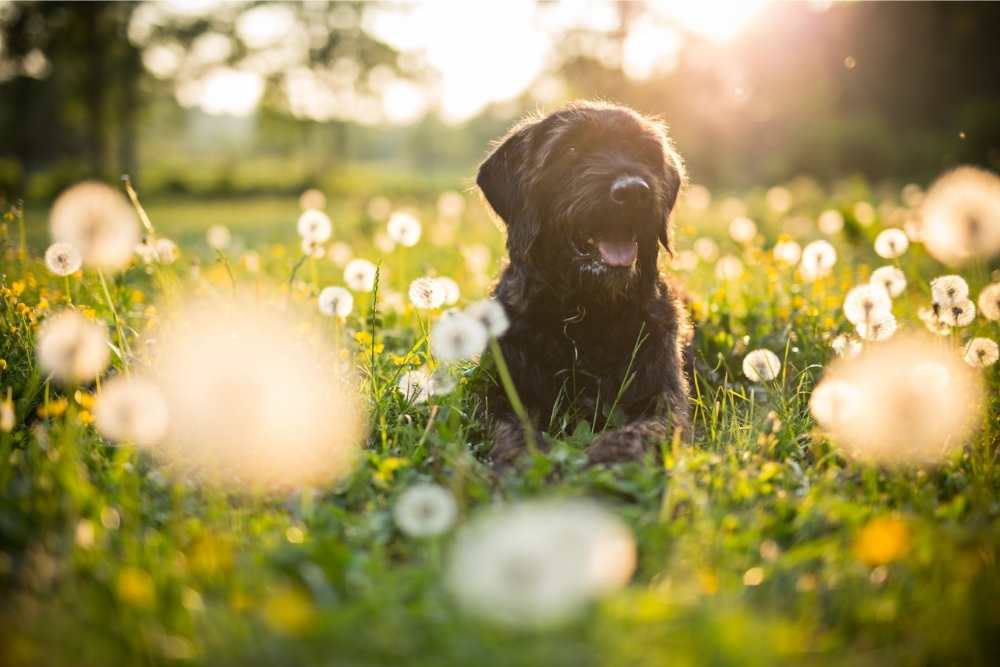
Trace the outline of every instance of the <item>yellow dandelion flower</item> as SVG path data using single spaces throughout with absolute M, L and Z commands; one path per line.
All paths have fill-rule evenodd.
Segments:
M 901 558 L 909 551 L 911 541 L 910 530 L 906 522 L 898 517 L 889 516 L 874 519 L 863 528 L 855 539 L 853 550 L 855 557 L 862 562 L 872 567 L 888 564 Z

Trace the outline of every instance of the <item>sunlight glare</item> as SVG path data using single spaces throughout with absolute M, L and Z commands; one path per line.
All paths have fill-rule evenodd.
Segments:
M 733 37 L 741 31 L 766 5 L 770 4 L 770 0 L 703 0 L 696 2 L 671 2 L 665 9 L 680 25 L 690 31 L 716 41 L 724 41 Z

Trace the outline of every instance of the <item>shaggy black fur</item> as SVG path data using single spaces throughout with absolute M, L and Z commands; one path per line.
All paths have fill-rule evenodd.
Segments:
M 625 107 L 599 102 L 578 102 L 544 117 L 530 118 L 514 127 L 479 168 L 477 183 L 491 207 L 506 224 L 509 261 L 494 292 L 511 318 L 511 326 L 499 342 L 517 389 L 536 426 L 546 429 L 558 412 L 574 407 L 578 416 L 605 425 L 611 411 L 625 418 L 624 425 L 596 436 L 587 453 L 592 464 L 639 458 L 648 446 L 689 428 L 688 384 L 683 362 L 692 333 L 678 291 L 665 280 L 656 266 L 660 244 L 671 253 L 670 215 L 684 178 L 681 160 L 672 147 L 664 125 Z M 496 385 L 488 397 L 493 433 L 492 460 L 500 466 L 512 462 L 525 446 L 525 434 L 502 390 Z

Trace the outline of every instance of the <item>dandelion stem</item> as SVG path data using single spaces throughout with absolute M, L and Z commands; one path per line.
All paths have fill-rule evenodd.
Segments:
M 140 219 L 150 236 L 155 236 L 155 232 L 151 221 L 139 200 L 137 193 L 133 187 L 130 178 L 129 174 L 123 174 L 121 178 L 124 187 L 128 196 Z
M 18 220 L 19 234 L 19 240 L 18 255 L 19 259 L 23 260 L 27 258 L 27 253 L 26 234 L 24 216 L 24 209 L 23 202 L 19 201 L 16 208 L 16 215 Z
M 115 306 L 103 271 L 98 271 L 98 275 L 102 286 L 107 306 L 112 314 L 120 349 L 120 355 L 124 369 L 128 372 L 130 351 L 124 333 L 122 323 Z
M 538 446 L 535 435 L 534 427 L 520 399 L 501 350 L 496 338 L 492 337 L 489 340 L 489 347 L 494 358 L 501 381 L 508 399 L 522 426 L 526 443 L 533 454 L 538 452 Z
M 297 273 L 308 256 L 303 254 L 293 267 L 288 283 L 288 294 L 286 303 L 291 301 L 293 284 Z
M 236 294 L 236 282 L 230 264 L 226 255 L 220 250 L 216 249 L 217 256 L 220 262 L 224 265 L 231 283 L 232 290 L 234 295 Z
M 70 280 L 67 274 L 64 278 L 65 289 L 66 293 L 66 298 L 67 302 L 71 307 L 73 304 L 72 294 Z

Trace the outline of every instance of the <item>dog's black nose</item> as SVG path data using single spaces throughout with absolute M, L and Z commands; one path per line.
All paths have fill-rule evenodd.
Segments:
M 642 177 L 631 176 L 621 176 L 616 179 L 611 186 L 610 195 L 611 199 L 616 203 L 622 205 L 635 205 L 643 202 L 650 196 L 650 189 L 649 185 Z

